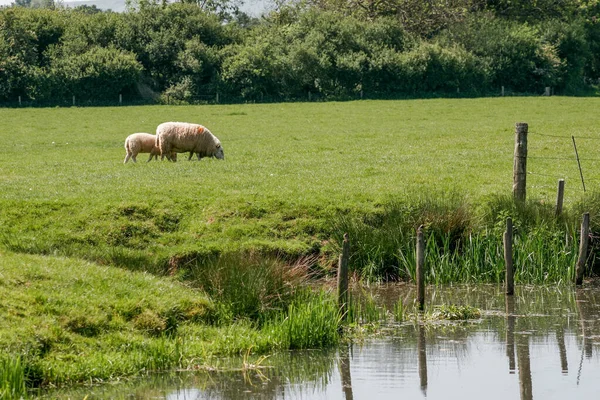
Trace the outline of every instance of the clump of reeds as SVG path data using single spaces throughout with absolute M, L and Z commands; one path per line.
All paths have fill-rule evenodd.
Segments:
M 295 300 L 298 292 L 307 280 L 310 261 L 302 260 L 291 266 L 277 259 L 246 254 L 236 254 L 225 254 L 216 258 L 186 266 L 186 279 L 205 291 L 217 303 L 214 321 L 220 323 L 228 323 L 234 320 L 247 319 L 261 324 L 286 310 Z
M 339 331 L 341 318 L 335 297 L 330 293 L 323 290 L 314 293 L 308 289 L 288 307 L 287 312 L 282 314 L 270 324 L 268 328 L 271 332 L 282 344 L 282 348 L 295 349 L 320 348 L 327 347 L 337 344 L 340 338 Z
M 5 356 L 0 357 L 0 399 L 7 400 L 27 398 L 27 394 L 25 378 L 25 368 L 20 357 L 17 356 L 13 357 L 5 355 Z
M 424 226 L 426 241 L 426 281 L 431 284 L 459 283 L 501 283 L 504 279 L 505 263 L 503 251 L 503 235 L 507 218 L 512 217 L 514 227 L 513 250 L 515 274 L 515 282 L 535 284 L 565 282 L 572 281 L 577 254 L 579 218 L 566 212 L 557 217 L 552 205 L 533 201 L 523 204 L 515 203 L 512 197 L 502 196 L 490 197 L 477 207 L 469 205 L 465 199 L 455 195 L 442 195 L 437 200 L 433 198 L 397 200 L 390 201 L 378 211 L 370 215 L 341 215 L 334 225 L 335 236 L 339 237 L 348 232 L 351 244 L 350 269 L 367 281 L 396 280 L 415 280 L 415 253 L 416 231 L 419 226 Z M 585 206 L 576 205 L 573 210 L 592 209 L 600 216 L 600 196 L 588 199 Z M 592 256 L 596 253 L 592 247 Z

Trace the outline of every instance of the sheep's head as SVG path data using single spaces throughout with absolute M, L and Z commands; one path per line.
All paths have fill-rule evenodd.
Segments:
M 214 157 L 218 159 L 224 159 L 224 153 L 223 148 L 219 142 L 216 146 L 216 152 L 214 153 Z

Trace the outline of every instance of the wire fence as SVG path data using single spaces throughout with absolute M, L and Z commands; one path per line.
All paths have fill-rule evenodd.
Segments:
M 565 161 L 570 167 L 563 173 L 558 173 L 554 174 L 543 171 L 536 170 L 537 164 L 530 165 L 527 175 L 544 178 L 532 185 L 534 188 L 555 189 L 559 179 L 576 181 L 581 185 L 578 185 L 584 192 L 590 188 L 588 184 L 592 184 L 600 182 L 600 177 L 592 170 L 590 170 L 590 163 L 593 168 L 596 162 L 600 162 L 600 157 L 587 156 L 589 146 L 577 147 L 577 141 L 598 141 L 600 144 L 600 133 L 598 136 L 580 135 L 558 135 L 535 132 L 528 132 L 528 135 L 558 139 L 564 142 L 564 148 L 563 152 L 569 152 L 570 156 L 527 156 L 527 158 L 536 161 Z M 552 185 L 548 184 L 546 178 L 555 178 Z M 583 154 L 579 153 L 583 150 Z M 599 185 L 591 185 L 596 187 Z

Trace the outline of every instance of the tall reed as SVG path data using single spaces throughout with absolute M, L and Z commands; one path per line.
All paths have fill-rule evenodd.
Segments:
M 25 380 L 25 368 L 20 357 L 13 357 L 5 355 L 0 358 L 0 399 L 5 400 L 22 399 L 27 398 L 27 394 Z

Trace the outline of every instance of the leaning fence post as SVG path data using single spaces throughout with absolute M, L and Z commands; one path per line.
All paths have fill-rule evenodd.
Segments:
M 516 201 L 525 202 L 526 196 L 526 175 L 527 153 L 527 143 L 528 123 L 517 123 L 515 129 L 515 144 L 514 155 L 513 178 L 513 196 Z
M 417 298 L 419 310 L 424 311 L 425 288 L 424 283 L 424 251 L 425 245 L 423 231 L 423 227 L 422 225 L 417 228 L 416 258 L 416 268 Z
M 513 258 L 512 248 L 513 232 L 513 226 L 511 218 L 507 218 L 506 223 L 506 230 L 503 237 L 505 265 L 506 269 L 505 275 L 506 289 L 506 295 L 514 295 L 514 281 Z
M 565 183 L 564 179 L 559 179 L 558 184 L 557 196 L 556 205 L 555 216 L 558 217 L 562 214 L 563 203 L 564 193 L 564 187 Z
M 589 227 L 590 219 L 589 212 L 583 214 L 583 218 L 581 226 L 580 235 L 580 240 L 579 253 L 577 262 L 576 273 L 576 285 L 582 285 L 583 281 L 583 276 L 586 262 L 587 254 L 588 243 L 589 233 Z
M 342 253 L 339 258 L 338 269 L 338 278 L 337 282 L 338 296 L 338 304 L 341 315 L 342 320 L 346 320 L 348 297 L 348 270 L 349 248 L 349 242 L 348 235 L 349 234 L 345 233 L 342 248 Z

